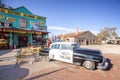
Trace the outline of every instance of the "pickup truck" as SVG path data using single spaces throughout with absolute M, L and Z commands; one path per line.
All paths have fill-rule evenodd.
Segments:
M 101 51 L 97 50 L 95 50 L 82 48 L 81 49 L 77 43 L 65 42 L 56 42 L 51 44 L 49 49 L 47 48 L 42 49 L 40 52 L 40 54 L 44 54 L 48 55 L 47 61 L 48 60 L 56 60 L 65 62 L 75 64 L 81 66 L 81 65 L 87 69 L 90 70 L 94 70 L 96 68 L 104 70 L 107 69 L 107 68 L 109 64 L 107 61 L 107 59 L 103 57 Z

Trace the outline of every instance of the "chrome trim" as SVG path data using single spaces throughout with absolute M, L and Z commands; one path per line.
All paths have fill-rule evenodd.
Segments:
M 106 60 L 108 59 L 104 58 L 103 59 L 102 63 L 98 63 L 98 64 L 97 68 L 102 69 L 104 70 L 105 68 L 106 70 L 109 64 Z

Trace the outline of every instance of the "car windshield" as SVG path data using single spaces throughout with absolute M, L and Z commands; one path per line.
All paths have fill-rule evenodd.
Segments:
M 77 44 L 61 44 L 61 49 L 79 49 L 79 45 Z
M 71 47 L 71 49 L 79 49 L 80 48 L 78 44 L 72 44 Z

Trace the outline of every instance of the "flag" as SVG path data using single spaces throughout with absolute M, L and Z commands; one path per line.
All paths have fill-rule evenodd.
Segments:
M 75 34 L 76 37 L 78 37 L 78 26 Z

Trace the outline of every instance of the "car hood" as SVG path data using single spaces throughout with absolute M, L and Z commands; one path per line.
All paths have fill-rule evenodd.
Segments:
M 89 49 L 85 48 L 80 48 L 78 49 L 74 49 L 73 52 L 79 54 L 94 55 L 97 56 L 102 56 L 102 54 L 100 50 Z

